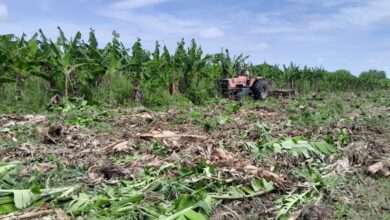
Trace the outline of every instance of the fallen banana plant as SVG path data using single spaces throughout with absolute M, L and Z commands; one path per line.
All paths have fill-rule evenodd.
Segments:
M 251 187 L 243 186 L 231 187 L 229 191 L 229 192 L 223 194 L 219 193 L 215 194 L 208 194 L 213 198 L 217 199 L 232 200 L 236 200 L 241 199 L 250 198 L 263 195 L 272 191 L 275 189 L 274 183 L 270 181 L 264 180 L 266 179 L 259 180 L 254 178 L 251 182 Z
M 305 204 L 307 204 L 317 199 L 317 203 L 321 198 L 321 194 L 320 189 L 325 185 L 324 179 L 329 170 L 325 169 L 319 169 L 314 166 L 316 164 L 310 164 L 314 167 L 308 166 L 304 167 L 299 171 L 295 173 L 295 176 L 301 179 L 305 179 L 305 185 L 299 186 L 291 191 L 287 194 L 282 196 L 276 200 L 276 206 L 279 210 L 276 219 L 285 219 L 288 213 L 289 213 L 294 209 Z M 324 165 L 320 163 L 319 167 L 323 167 Z
M 315 158 L 322 159 L 326 156 L 331 154 L 335 152 L 336 148 L 332 145 L 325 142 L 311 142 L 303 140 L 299 138 L 290 138 L 279 141 L 274 141 L 264 144 L 253 142 L 249 142 L 245 143 L 245 147 L 252 152 L 255 156 L 260 156 L 264 153 L 269 152 L 277 154 L 277 153 L 281 153 L 285 152 L 291 156 L 297 158 L 306 159 Z
M 68 198 L 69 196 L 80 188 L 80 186 L 76 185 L 77 186 L 57 188 L 43 189 L 38 191 L 27 189 L 22 190 L 10 189 L 6 189 L 0 190 L 0 214 L 8 214 L 20 210 L 22 210 L 33 205 L 39 206 L 43 204 L 48 201 L 52 200 Z
M 303 193 L 298 193 L 296 189 L 292 191 L 288 194 L 282 197 L 278 202 L 282 203 L 281 204 L 278 214 L 276 218 L 278 219 L 285 215 L 296 206 L 299 204 L 309 203 L 306 201 L 312 197 L 308 196 L 311 192 L 312 193 L 314 188 L 309 188 L 308 190 L 301 192 Z
M 0 164 L 0 188 L 11 188 L 14 183 L 13 177 L 12 179 L 10 176 L 10 174 L 20 165 L 17 163 L 7 163 L 5 164 Z
M 197 202 L 191 205 L 187 205 L 193 203 L 192 198 L 192 196 L 188 196 L 188 195 L 180 198 L 176 203 L 176 209 L 175 209 L 177 212 L 169 216 L 162 216 L 158 219 L 163 220 L 205 220 L 209 219 L 202 213 L 208 214 L 207 215 L 211 213 L 212 209 L 212 199 L 210 196 L 206 196 L 203 200 Z M 198 211 L 195 210 L 198 209 Z

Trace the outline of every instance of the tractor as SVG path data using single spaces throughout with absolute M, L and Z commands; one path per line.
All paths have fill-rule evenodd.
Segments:
M 243 95 L 248 95 L 252 96 L 255 100 L 265 100 L 269 93 L 269 87 L 267 81 L 262 77 L 258 77 L 250 76 L 249 70 L 242 70 L 233 78 L 229 78 L 220 80 L 220 89 L 223 97 L 228 98 L 233 98 L 236 100 L 240 100 Z

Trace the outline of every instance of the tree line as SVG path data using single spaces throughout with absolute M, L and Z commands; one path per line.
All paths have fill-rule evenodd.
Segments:
M 372 70 L 361 73 L 358 78 L 346 70 L 339 70 L 332 73 L 320 67 L 301 67 L 294 64 L 279 66 L 266 64 L 254 65 L 247 62 L 248 56 L 241 54 L 237 56 L 232 56 L 227 49 L 215 54 L 205 54 L 201 48 L 194 39 L 187 45 L 184 39 L 178 42 L 174 53 L 170 52 L 166 46 L 162 46 L 156 41 L 154 51 L 149 51 L 143 48 L 141 39 L 137 39 L 131 48 L 127 48 L 119 39 L 119 33 L 113 32 L 112 40 L 103 47 L 99 46 L 94 30 L 90 31 L 87 41 L 83 40 L 80 31 L 72 38 L 67 38 L 59 27 L 59 37 L 54 41 L 46 37 L 44 33 L 40 30 L 29 39 L 24 34 L 20 37 L 11 34 L 7 35 L 0 35 L 0 95 L 2 104 L 19 102 L 24 100 L 31 104 L 42 105 L 52 96 L 57 94 L 63 97 L 80 97 L 102 103 L 114 104 L 128 101 L 150 105 L 163 105 L 173 97 L 181 96 L 197 104 L 218 95 L 218 80 L 232 76 L 244 68 L 249 69 L 253 74 L 265 77 L 273 87 L 294 89 L 302 93 L 310 91 L 333 90 L 346 91 L 361 90 L 390 89 L 390 84 L 384 71 Z
M 289 66 L 283 65 L 281 69 L 278 65 L 270 65 L 266 63 L 250 67 L 253 73 L 263 76 L 275 86 L 295 90 L 301 93 L 312 91 L 316 92 L 321 91 L 368 91 L 386 89 L 390 89 L 390 80 L 387 79 L 386 72 L 372 69 L 363 72 L 358 76 L 353 75 L 350 71 L 343 69 L 332 72 L 326 70 L 322 67 L 312 67 L 304 66 L 303 68 L 290 62 Z

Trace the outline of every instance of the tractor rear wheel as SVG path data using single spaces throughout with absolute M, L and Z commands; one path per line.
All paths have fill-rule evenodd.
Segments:
M 254 98 L 258 100 L 265 100 L 267 97 L 269 92 L 268 88 L 268 84 L 267 81 L 263 80 L 257 80 L 253 85 L 252 90 Z

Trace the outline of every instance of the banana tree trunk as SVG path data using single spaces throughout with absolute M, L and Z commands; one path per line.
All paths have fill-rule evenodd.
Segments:
M 64 91 L 65 89 L 64 93 L 65 92 L 64 96 L 67 97 L 68 97 L 68 78 L 69 77 L 65 76 L 64 84 L 65 82 L 64 87 L 65 85 Z
M 17 73 L 16 80 L 16 89 L 17 97 L 21 97 L 23 93 L 23 89 L 24 83 L 23 76 L 22 74 L 24 73 L 19 73 L 18 75 Z
M 169 85 L 169 94 L 172 95 L 176 94 L 177 92 L 177 85 L 175 84 L 176 76 L 177 75 L 175 70 L 173 70 L 172 75 L 172 80 Z
M 4 93 L 4 86 L 1 82 L 0 85 L 0 97 L 2 93 L 3 95 Z
M 134 77 L 133 87 L 134 85 L 133 100 L 137 103 L 139 103 L 143 98 L 142 87 L 140 82 L 142 78 L 143 74 L 142 70 L 140 73 L 136 73 L 136 77 Z
M 291 91 L 292 90 L 294 90 L 294 80 L 290 79 L 289 82 Z
M 139 103 L 142 99 L 143 98 L 142 91 L 140 88 L 137 88 L 134 90 L 133 99 L 136 103 Z

